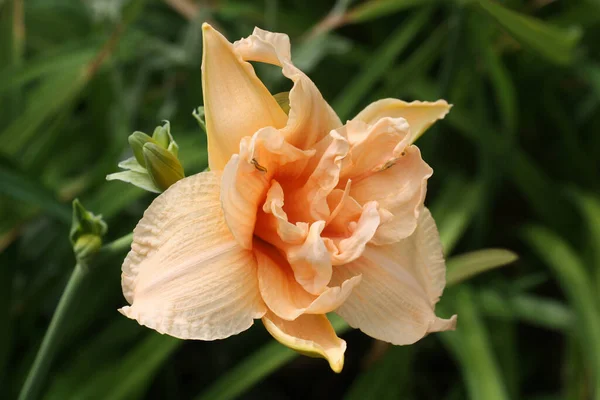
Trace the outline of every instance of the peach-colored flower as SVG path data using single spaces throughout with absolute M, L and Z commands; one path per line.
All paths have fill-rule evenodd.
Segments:
M 203 87 L 211 171 L 182 179 L 154 200 L 135 229 L 132 249 L 123 263 L 122 283 L 124 295 L 130 304 L 120 310 L 124 315 L 160 332 L 183 339 L 218 340 L 247 330 L 258 318 L 278 341 L 301 352 L 326 357 L 334 371 L 341 371 L 346 343 L 337 337 L 325 314 L 334 310 L 352 326 L 373 337 L 398 345 L 412 344 L 428 333 L 455 328 L 455 316 L 446 321 L 435 316 L 434 307 L 445 287 L 445 265 L 436 226 L 424 203 L 427 180 L 433 173 L 413 143 L 433 122 L 444 117 L 451 107 L 445 101 L 408 103 L 390 98 L 373 103 L 344 126 L 311 80 L 292 63 L 288 36 L 256 29 L 251 36 L 232 44 L 210 26 L 204 24 Z M 250 61 L 274 64 L 294 83 L 289 95 L 289 116 L 257 77 Z

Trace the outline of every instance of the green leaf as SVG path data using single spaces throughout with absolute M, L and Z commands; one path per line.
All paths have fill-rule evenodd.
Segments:
M 475 214 L 481 194 L 481 185 L 474 183 L 466 183 L 458 177 L 452 176 L 448 180 L 441 193 L 432 205 L 431 210 L 432 214 L 435 218 L 438 228 L 445 255 L 451 254 L 457 243 L 464 234 Z
M 131 345 L 143 330 L 136 323 L 118 315 L 110 324 L 88 342 L 79 347 L 76 353 L 52 379 L 52 383 L 44 396 L 44 400 L 59 400 L 71 398 L 71 394 L 79 390 L 86 385 L 90 377 L 95 375 L 102 368 L 112 364 L 116 360 L 121 358 L 124 349 Z
M 63 50 L 53 51 L 51 55 L 46 55 L 34 60 L 28 62 L 24 65 L 17 67 L 11 67 L 0 70 L 0 94 L 8 90 L 25 85 L 36 79 L 49 75 L 54 75 L 66 70 L 70 71 L 82 66 L 91 61 L 97 50 L 93 48 L 72 49 L 73 45 L 69 45 Z
M 143 393 L 149 385 L 153 377 L 172 353 L 183 343 L 181 340 L 151 332 L 147 337 L 131 350 L 121 359 L 101 369 L 87 379 L 84 385 L 71 394 L 71 398 L 92 399 L 128 400 Z
M 600 290 L 600 246 L 598 245 L 600 242 L 600 198 L 591 194 L 573 190 L 572 195 L 575 200 L 578 207 L 584 218 L 589 236 L 589 247 L 592 254 L 592 271 L 596 271 L 596 286 L 597 290 Z
M 495 2 L 487 0 L 479 0 L 480 9 L 495 20 L 512 35 L 517 40 L 523 44 L 533 49 L 550 61 L 559 64 L 569 64 L 573 62 L 575 49 L 581 36 L 581 31 L 575 28 L 567 29 L 553 26 L 535 18 L 524 15 L 510 10 Z
M 376 82 L 377 83 L 393 64 L 398 56 L 411 42 L 422 29 L 428 20 L 431 10 L 427 9 L 417 13 L 409 19 L 406 23 L 400 24 L 399 28 L 392 32 L 389 37 L 374 53 L 372 57 L 366 60 L 360 73 L 338 95 L 333 103 L 333 107 L 337 112 L 342 120 L 347 119 L 358 104 L 366 95 Z
M 0 147 L 0 151 L 4 154 L 9 155 L 13 155 L 23 148 L 33 138 L 35 134 L 49 118 L 68 105 L 77 95 L 83 87 L 85 81 L 79 68 L 75 68 L 57 73 L 49 77 L 34 93 L 30 94 L 32 99 L 23 113 L 12 123 L 7 128 L 0 132 L 0 142 L 4 144 Z
M 397 97 L 397 94 L 402 92 L 406 84 L 412 81 L 417 76 L 426 73 L 439 57 L 442 49 L 447 40 L 448 30 L 446 25 L 441 25 L 428 35 L 424 42 L 419 45 L 417 49 L 404 60 L 396 67 L 386 75 L 386 82 L 377 95 L 373 96 L 373 101 L 386 97 Z
M 448 306 L 449 296 L 452 296 L 452 308 L 460 317 L 459 328 L 455 331 L 439 333 L 439 335 L 460 364 L 471 399 L 502 400 L 509 400 L 507 389 L 501 376 L 499 366 L 490 346 L 490 340 L 484 324 L 480 317 L 475 296 L 466 285 L 461 285 L 453 294 L 446 293 L 444 301 L 437 306 L 443 310 Z
M 516 134 L 518 111 L 516 90 L 509 73 L 507 69 L 503 63 L 500 55 L 493 45 L 490 34 L 483 34 L 489 32 L 489 26 L 485 25 L 485 21 L 483 21 L 475 15 L 471 15 L 470 21 L 470 38 L 475 41 L 478 50 L 481 55 L 486 68 L 487 75 L 492 85 L 497 102 L 503 127 L 512 135 Z
M 447 284 L 450 285 L 456 284 L 471 278 L 474 276 L 484 272 L 513 262 L 517 260 L 518 256 L 514 253 L 508 250 L 502 249 L 486 249 L 472 252 L 453 257 L 447 263 Z
M 593 378 L 595 398 L 600 398 L 600 313 L 597 306 L 598 302 L 595 292 L 585 268 L 577 254 L 564 240 L 544 227 L 530 226 L 524 230 L 524 238 L 538 255 L 550 268 L 555 275 L 559 283 L 562 287 L 574 310 L 577 317 L 577 323 L 572 327 L 580 336 L 580 343 Z
M 345 22 L 350 23 L 362 23 L 393 14 L 409 8 L 415 7 L 437 2 L 440 0 L 370 0 L 359 5 L 351 9 L 346 15 Z
M 7 368 L 13 346 L 13 319 L 11 315 L 13 284 L 13 278 L 15 270 L 13 261 L 11 260 L 14 256 L 13 252 L 0 251 L 0 262 L 2 266 L 0 269 L 0 318 L 3 322 L 0 326 L 0 385 L 7 380 L 9 374 Z
M 352 384 L 344 396 L 344 400 L 385 399 L 400 399 L 406 396 L 407 388 L 414 374 L 411 368 L 411 364 L 414 358 L 415 349 L 411 346 L 392 346 L 384 355 L 381 360 L 379 360 L 367 370 L 359 375 Z
M 13 166 L 12 168 L 4 159 L 0 159 L 0 189 L 0 193 L 8 196 L 14 199 L 39 207 L 49 214 L 61 221 L 68 224 L 71 220 L 71 212 L 70 207 L 58 201 L 55 195 L 50 190 L 18 170 Z
M 557 331 L 568 332 L 575 322 L 575 316 L 573 312 L 569 307 L 558 301 L 526 294 L 516 293 L 504 293 L 498 290 L 485 288 L 475 292 L 476 301 L 480 308 L 481 312 L 487 317 L 512 320 L 519 320 L 529 324 Z

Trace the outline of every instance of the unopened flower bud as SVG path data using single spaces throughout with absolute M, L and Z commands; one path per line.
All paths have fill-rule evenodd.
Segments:
M 156 127 L 151 137 L 142 132 L 136 131 L 128 138 L 134 156 L 117 164 L 123 171 L 110 174 L 105 178 L 108 180 L 119 180 L 130 183 L 145 190 L 155 193 L 159 193 L 167 189 L 171 184 L 184 177 L 183 169 L 178 159 L 178 146 L 171 134 L 169 121 L 164 121 L 164 125 Z
M 152 138 L 158 144 L 165 149 L 169 146 L 171 141 L 173 140 L 170 134 L 170 125 L 168 121 L 167 121 L 164 126 L 157 126 L 154 131 Z
M 144 154 L 146 168 L 151 179 L 158 189 L 164 191 L 173 184 L 184 177 L 184 170 L 176 156 L 171 152 L 154 143 L 146 143 L 143 148 L 143 156 Z
M 151 137 L 140 131 L 136 131 L 128 137 L 128 141 L 133 152 L 135 158 L 141 167 L 145 167 L 145 162 L 143 154 L 143 146 L 147 143 L 156 143 Z
M 79 260 L 86 259 L 97 252 L 102 246 L 102 239 L 98 236 L 90 234 L 87 234 L 80 237 L 73 245 L 73 249 L 77 259 Z
M 99 250 L 102 244 L 102 236 L 107 232 L 107 225 L 103 220 L 101 215 L 95 215 L 85 209 L 78 199 L 73 200 L 73 209 L 72 224 L 69 237 L 76 257 L 79 261 L 89 257 Z

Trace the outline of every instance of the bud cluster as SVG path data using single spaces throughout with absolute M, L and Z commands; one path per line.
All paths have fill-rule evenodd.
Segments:
M 106 180 L 119 180 L 130 183 L 150 192 L 160 193 L 185 176 L 183 168 L 178 158 L 178 146 L 170 132 L 170 125 L 167 120 L 164 125 L 156 128 L 151 136 L 139 131 L 135 132 L 129 136 L 128 140 L 134 156 L 121 162 L 118 166 L 126 171 L 111 174 L 107 176 Z

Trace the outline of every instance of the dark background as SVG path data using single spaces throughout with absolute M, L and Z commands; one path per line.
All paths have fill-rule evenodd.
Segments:
M 459 315 L 457 332 L 430 335 L 412 347 L 389 347 L 353 330 L 342 335 L 348 343 L 344 372 L 334 375 L 323 360 L 300 357 L 274 342 L 259 323 L 242 335 L 216 342 L 183 342 L 156 334 L 119 315 L 115 309 L 125 304 L 120 289 L 120 266 L 124 253 L 103 262 L 88 276 L 67 325 L 42 394 L 46 399 L 226 399 L 238 396 L 249 399 L 513 399 L 540 400 L 600 398 L 600 184 L 598 162 L 600 154 L 600 2 L 593 0 L 429 0 L 305 1 L 263 0 L 241 1 L 146 0 L 0 0 L 0 398 L 14 398 L 19 391 L 75 262 L 68 238 L 71 199 L 79 197 L 88 210 L 102 214 L 109 225 L 108 242 L 130 232 L 154 196 L 124 183 L 104 180 L 129 153 L 126 137 L 136 129 L 150 133 L 163 119 L 169 119 L 187 176 L 206 168 L 206 139 L 191 114 L 201 103 L 201 22 L 209 21 L 232 41 L 251 34 L 254 26 L 290 34 L 295 63 L 311 77 L 344 121 L 370 102 L 385 97 L 426 100 L 446 99 L 455 105 L 450 114 L 417 142 L 435 173 L 429 184 L 427 204 L 435 215 L 448 258 L 483 248 L 507 248 L 519 254 L 520 261 L 449 287 L 437 309 L 440 316 Z M 292 86 L 272 67 L 256 66 L 260 76 L 274 94 Z

